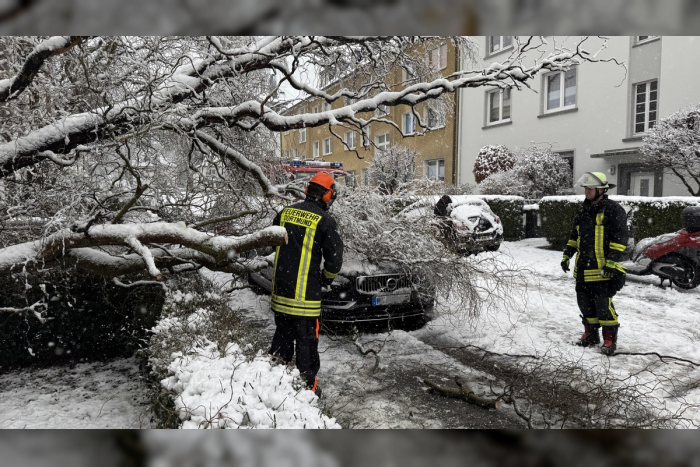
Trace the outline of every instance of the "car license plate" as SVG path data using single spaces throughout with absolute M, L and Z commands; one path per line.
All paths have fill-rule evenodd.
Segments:
M 410 302 L 410 292 L 405 294 L 396 294 L 376 296 L 372 296 L 372 305 L 375 306 L 393 305 L 398 304 L 402 304 Z

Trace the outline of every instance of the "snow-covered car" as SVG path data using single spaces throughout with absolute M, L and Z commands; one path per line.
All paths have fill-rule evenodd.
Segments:
M 353 323 L 391 321 L 394 326 L 414 328 L 420 327 L 432 318 L 432 312 L 434 301 L 434 294 L 428 291 L 421 291 L 415 284 L 416 280 L 407 274 L 396 270 L 387 264 L 378 266 L 356 257 L 346 249 L 342 268 L 330 288 L 323 292 L 321 319 L 327 323 Z M 271 294 L 273 267 L 269 267 L 261 271 L 249 274 L 249 282 L 257 292 Z
M 477 253 L 484 250 L 495 251 L 499 249 L 503 239 L 503 226 L 500 219 L 490 208 L 486 202 L 476 196 L 464 195 L 445 195 L 441 196 L 428 196 L 417 201 L 403 209 L 399 214 L 409 219 L 429 218 L 438 228 L 442 237 L 461 253 Z

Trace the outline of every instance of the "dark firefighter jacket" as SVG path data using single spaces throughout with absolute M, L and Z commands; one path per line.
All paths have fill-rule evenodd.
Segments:
M 323 278 L 332 279 L 336 277 L 342 265 L 343 243 L 337 231 L 337 225 L 333 217 L 314 202 L 306 200 L 284 208 L 275 218 L 273 224 L 285 227 L 288 235 L 288 244 L 277 248 L 274 269 L 271 303 L 271 308 L 277 312 L 303 317 L 316 318 L 320 317 Z M 323 271 L 321 271 L 322 258 L 324 263 Z
M 607 195 L 603 195 L 600 201 L 594 204 L 586 199 L 575 217 L 570 237 L 563 254 L 570 258 L 577 253 L 573 276 L 579 281 L 588 283 L 610 281 L 611 277 L 603 277 L 600 272 L 605 266 L 607 261 L 612 261 L 611 265 L 624 274 L 626 270 L 618 261 L 626 247 L 628 239 L 627 218 L 624 209 L 617 203 L 609 199 Z

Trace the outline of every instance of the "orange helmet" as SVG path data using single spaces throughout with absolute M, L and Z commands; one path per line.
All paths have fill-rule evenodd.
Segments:
M 309 184 L 313 183 L 322 187 L 327 191 L 324 194 L 321 199 L 324 203 L 328 203 L 330 201 L 335 199 L 337 194 L 335 190 L 335 180 L 330 174 L 321 172 L 315 175 L 309 180 Z M 306 194 L 310 193 L 308 185 L 306 189 Z

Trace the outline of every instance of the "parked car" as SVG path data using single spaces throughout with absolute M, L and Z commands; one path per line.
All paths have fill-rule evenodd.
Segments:
M 700 206 L 693 206 L 684 208 L 681 214 L 682 230 L 672 233 L 668 233 L 652 238 L 642 239 L 633 249 L 629 260 L 621 262 L 627 269 L 627 273 L 631 275 L 644 275 L 655 274 L 663 280 L 668 279 L 679 288 L 686 289 L 691 289 L 700 285 Z
M 354 256 L 346 248 L 343 266 L 330 288 L 323 293 L 321 319 L 325 323 L 354 323 L 390 321 L 394 326 L 413 329 L 421 327 L 432 318 L 432 312 L 434 301 L 434 293 L 420 290 L 410 276 L 393 268 L 389 264 L 377 266 Z M 273 268 L 269 267 L 261 271 L 249 274 L 249 282 L 257 292 L 271 294 Z
M 461 253 L 471 254 L 486 250 L 491 251 L 498 251 L 503 240 L 503 226 L 500 219 L 490 208 L 486 202 L 476 196 L 462 195 L 443 195 L 442 197 L 436 196 L 429 196 L 419 200 L 403 209 L 399 214 L 410 219 L 417 219 L 425 216 L 435 223 L 442 238 Z

